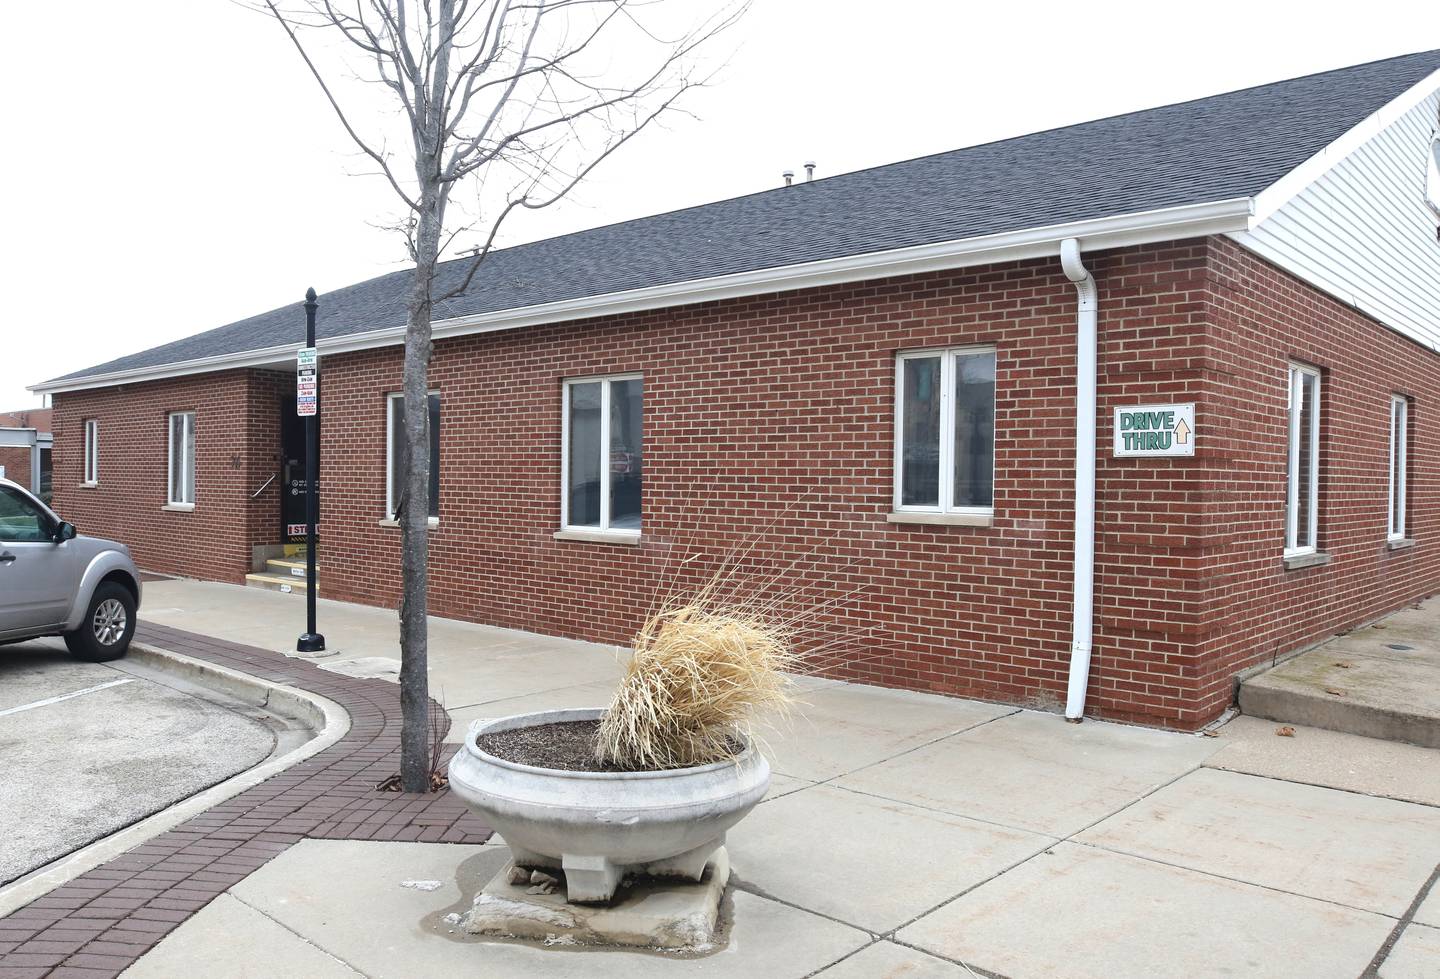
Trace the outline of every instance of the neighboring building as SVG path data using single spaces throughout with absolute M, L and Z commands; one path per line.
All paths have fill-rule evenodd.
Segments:
M 1226 708 L 1238 674 L 1440 589 L 1440 173 L 1435 162 L 1440 52 L 1428 52 L 1006 140 L 510 248 L 490 256 L 469 292 L 438 307 L 431 378 L 438 456 L 430 608 L 436 614 L 563 636 L 624 642 L 667 583 L 706 575 L 729 553 L 734 588 L 788 593 L 838 645 L 824 660 L 831 674 L 865 682 L 1024 703 L 1193 730 Z M 57 506 L 84 530 L 128 541 L 142 567 L 239 583 L 285 545 L 300 454 L 294 418 L 294 356 L 304 331 L 298 304 L 38 385 L 55 403 Z M 399 535 L 388 510 L 407 273 L 399 272 L 323 295 L 319 317 L 324 451 L 321 589 L 331 598 L 394 606 L 399 596 Z M 442 268 L 437 293 L 464 273 L 464 259 Z M 1098 321 L 1098 358 L 1092 372 L 1086 331 Z
M 52 452 L 51 409 L 45 408 L 0 413 L 0 476 L 26 487 L 48 502 L 51 497 L 51 456 Z

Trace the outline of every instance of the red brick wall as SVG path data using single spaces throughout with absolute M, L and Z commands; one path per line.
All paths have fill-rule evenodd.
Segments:
M 7 446 L 0 446 L 0 467 L 4 467 L 4 478 L 16 483 L 27 489 L 32 488 L 31 455 L 32 451 L 30 447 Z
M 1235 673 L 1399 608 L 1440 588 L 1440 376 L 1440 357 L 1311 288 L 1226 239 L 1214 239 L 1211 251 L 1210 319 L 1214 338 L 1212 392 L 1202 425 L 1209 483 L 1205 496 L 1205 629 L 1195 650 L 1198 694 L 1206 704 L 1227 702 Z M 1318 548 L 1332 559 L 1328 565 L 1292 570 L 1283 567 L 1287 366 L 1293 359 L 1322 371 Z M 1410 396 L 1409 536 L 1417 542 L 1413 548 L 1392 550 L 1386 544 L 1390 404 L 1393 393 Z
M 57 394 L 53 400 L 55 410 L 53 464 L 54 508 L 84 533 L 120 540 L 130 546 L 142 569 L 227 581 L 242 581 L 251 564 L 250 544 L 278 542 L 278 485 L 273 485 L 255 502 L 248 497 L 278 466 L 278 384 L 289 379 L 259 371 L 234 370 L 107 389 Z M 190 513 L 167 510 L 168 414 L 188 410 L 196 411 L 196 506 Z M 99 486 L 83 487 L 84 420 L 94 418 L 99 422 Z
M 667 581 L 702 578 L 738 549 L 742 592 L 777 571 L 787 608 L 820 610 L 807 624 L 836 646 L 818 659 L 836 675 L 879 684 L 1040 705 L 1062 701 L 1068 669 L 1072 538 L 1075 292 L 1052 261 L 1033 261 L 444 340 L 436 344 L 430 383 L 442 393 L 441 520 L 432 537 L 432 613 L 551 634 L 625 643 Z M 1440 402 L 1440 359 L 1217 238 L 1088 255 L 1101 289 L 1095 651 L 1088 706 L 1098 715 L 1194 728 L 1225 708 L 1238 670 L 1436 590 L 1440 552 L 1433 553 L 1437 457 L 1428 406 Z M 251 506 L 241 496 L 273 470 L 282 376 L 241 371 L 57 398 L 56 488 L 62 510 L 134 543 L 148 567 L 234 581 L 248 564 L 250 544 L 278 541 L 272 495 Z M 996 516 L 991 528 L 891 524 L 895 352 L 902 349 L 984 343 L 997 347 Z M 395 606 L 399 591 L 398 530 L 384 527 L 385 393 L 400 388 L 399 348 L 328 356 L 322 369 L 324 477 L 321 592 L 329 597 Z M 562 379 L 623 372 L 644 374 L 644 535 L 640 547 L 558 540 Z M 1286 359 L 1294 355 L 1325 368 L 1321 538 L 1330 566 L 1287 573 L 1282 566 Z M 1157 401 L 1196 401 L 1199 437 L 1193 459 L 1114 459 L 1108 450 L 1113 406 Z M 1412 526 L 1420 545 L 1402 553 L 1385 549 L 1385 442 L 1391 389 L 1413 395 Z M 194 405 L 200 413 L 199 506 L 194 514 L 163 514 L 165 412 Z M 80 422 L 102 417 L 102 490 L 79 490 Z M 129 423 L 123 442 L 106 433 Z
M 869 682 L 1002 700 L 1054 704 L 1062 698 L 1068 668 L 1072 514 L 1075 293 L 1054 262 L 1031 262 L 442 341 L 436 345 L 431 379 L 443 397 L 440 525 L 432 539 L 432 611 L 536 632 L 624 642 L 679 556 L 697 548 L 706 556 L 689 568 L 711 568 L 730 547 L 752 548 L 753 563 L 779 569 L 800 557 L 784 578 L 799 607 L 841 602 L 815 620 L 828 636 L 844 639 L 837 674 Z M 1196 631 L 1199 498 L 1188 460 L 1141 464 L 1102 457 L 1095 705 L 1109 715 L 1193 724 L 1179 654 Z M 891 525 L 894 353 L 908 348 L 981 343 L 998 347 L 996 520 L 991 528 Z M 398 531 L 376 527 L 384 507 L 384 392 L 400 388 L 400 351 L 389 349 L 329 357 L 324 370 L 326 477 L 323 594 L 392 606 L 398 598 Z M 1197 397 L 1205 352 L 1203 242 L 1096 257 L 1104 295 L 1102 399 Z M 559 521 L 560 389 L 563 378 L 630 371 L 644 374 L 644 542 L 640 547 L 553 540 Z

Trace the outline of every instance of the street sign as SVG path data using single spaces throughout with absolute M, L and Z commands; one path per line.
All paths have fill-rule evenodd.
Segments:
M 297 350 L 297 367 L 296 394 L 297 416 L 308 417 L 316 416 L 318 411 L 318 353 L 315 347 L 305 347 Z
M 1194 455 L 1196 437 L 1194 403 L 1128 406 L 1115 408 L 1113 454 L 1117 457 L 1186 457 Z

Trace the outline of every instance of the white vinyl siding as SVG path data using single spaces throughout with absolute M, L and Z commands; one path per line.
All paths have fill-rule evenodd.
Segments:
M 897 513 L 963 514 L 982 516 L 993 514 L 995 391 L 996 352 L 988 348 L 960 348 L 944 350 L 905 351 L 897 354 L 894 453 L 894 508 Z
M 98 421 L 91 419 L 84 422 L 84 469 L 83 482 L 88 485 L 96 485 L 98 481 Z
M 168 480 L 169 486 L 168 505 L 184 507 L 193 506 L 195 501 L 195 451 L 196 445 L 194 412 L 180 412 L 169 415 L 169 453 Z
M 1440 101 L 1440 92 L 1427 97 L 1250 230 L 1230 235 L 1238 243 L 1394 329 L 1434 349 L 1440 349 L 1440 245 L 1437 241 L 1437 218 L 1426 204 L 1426 185 Z
M 1287 557 L 1315 553 L 1317 549 L 1318 523 L 1320 428 L 1320 373 L 1313 368 L 1292 364 L 1289 369 L 1287 495 L 1285 553 Z
M 1389 480 L 1387 540 L 1392 541 L 1405 540 L 1407 524 L 1408 434 L 1408 401 L 1404 396 L 1394 395 L 1391 400 L 1390 423 Z
M 605 377 L 566 379 L 563 386 L 561 481 L 561 530 L 638 537 L 641 529 L 643 472 L 643 383 L 640 374 Z

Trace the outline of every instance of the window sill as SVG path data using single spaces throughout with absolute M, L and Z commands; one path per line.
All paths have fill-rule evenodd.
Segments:
M 188 504 L 174 503 L 168 503 L 161 507 L 162 511 L 175 512 L 193 512 L 196 506 L 192 503 Z
M 1283 563 L 1286 570 L 1294 570 L 1325 565 L 1331 562 L 1331 556 L 1321 551 L 1284 557 Z
M 1395 539 L 1387 541 L 1387 549 L 1393 551 L 1413 548 L 1416 544 L 1416 540 L 1411 538 L 1405 538 L 1403 539 Z
M 909 511 L 892 511 L 887 516 L 887 521 L 891 523 L 980 527 L 989 527 L 993 525 L 993 514 L 945 513 L 913 512 Z
M 99 482 L 89 481 L 78 484 L 78 488 L 89 489 L 98 488 Z
M 396 519 L 386 519 L 378 520 L 378 526 L 383 528 L 398 529 L 401 525 Z M 439 521 L 438 517 L 431 517 L 427 518 L 428 528 L 435 528 L 439 526 Z
M 553 534 L 554 540 L 638 546 L 641 542 L 641 535 L 637 532 L 627 532 L 588 530 L 560 530 Z

